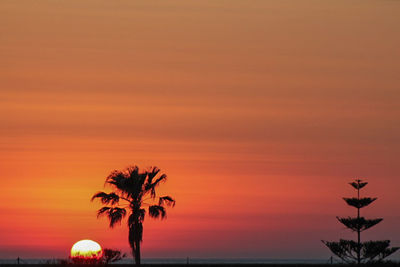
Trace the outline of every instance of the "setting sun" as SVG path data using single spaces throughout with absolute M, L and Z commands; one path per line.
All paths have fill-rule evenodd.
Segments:
M 73 245 L 71 249 L 71 258 L 78 258 L 93 259 L 97 259 L 101 258 L 102 254 L 102 249 L 100 245 L 96 242 L 91 240 L 80 240 Z

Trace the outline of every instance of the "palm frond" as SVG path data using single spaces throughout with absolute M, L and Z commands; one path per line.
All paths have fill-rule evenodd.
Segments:
M 159 205 L 162 206 L 165 204 L 168 206 L 170 206 L 174 207 L 176 203 L 176 202 L 172 197 L 168 196 L 164 196 L 159 198 Z
M 159 205 L 151 205 L 153 206 L 149 206 L 149 216 L 153 218 L 159 218 L 164 219 L 166 216 L 166 212 L 165 208 Z
M 152 184 L 154 187 L 158 186 L 160 182 L 165 182 L 167 179 L 167 175 L 165 174 L 161 174 L 163 175 L 159 175 L 161 176 L 155 180 Z
M 103 215 L 111 209 L 111 207 L 104 207 L 100 208 L 97 212 L 97 218 L 98 218 Z
M 145 193 L 149 191 L 150 191 L 153 198 L 153 191 L 155 194 L 155 190 L 151 190 L 153 186 L 153 184 L 152 186 L 153 180 L 160 171 L 160 169 L 156 167 L 151 167 L 150 167 L 148 172 L 147 170 L 147 178 L 146 182 L 144 186 Z
M 165 174 L 161 174 L 159 178 L 157 178 L 154 182 L 146 184 L 145 190 L 147 191 L 145 192 L 150 192 L 150 197 L 154 199 L 156 196 L 156 188 L 161 182 L 165 182 L 167 179 L 167 175 Z
M 114 224 L 120 223 L 123 218 L 126 214 L 126 210 L 123 208 L 113 207 L 115 208 L 111 208 L 108 212 L 108 215 L 107 213 L 110 223 L 110 228 L 112 228 L 116 225 Z
M 143 192 L 143 186 L 145 182 L 147 176 L 147 172 L 140 172 L 139 167 L 137 166 L 130 166 L 124 170 L 124 173 L 126 178 L 124 190 L 128 195 L 129 197 L 138 201 L 142 198 Z
M 126 174 L 132 177 L 137 177 L 139 174 L 139 167 L 137 165 L 133 165 L 128 167 L 125 169 Z
M 120 198 L 117 194 L 113 192 L 109 194 L 108 194 L 104 192 L 97 192 L 91 199 L 92 202 L 95 198 L 100 198 L 101 202 L 104 204 L 109 204 L 113 205 L 118 204 Z
M 91 201 L 95 201 L 93 200 L 97 198 L 101 198 L 106 195 L 108 195 L 104 192 L 99 191 L 99 192 L 96 193 L 92 196 Z
M 115 189 L 122 191 L 120 192 L 125 192 L 126 186 L 126 178 L 124 173 L 120 171 L 116 170 L 110 173 L 110 174 L 106 179 L 105 183 L 114 186 Z
M 158 167 L 154 166 L 155 167 L 150 167 L 150 170 L 146 173 L 148 174 L 148 178 L 147 183 L 150 184 L 151 184 L 154 178 L 161 170 Z
M 130 184 L 132 187 L 133 188 L 137 188 L 141 189 L 141 185 L 142 186 L 147 175 L 147 172 L 140 172 L 140 170 L 138 166 L 134 165 L 129 167 L 125 169 L 127 179 L 128 179 Z
M 140 209 L 139 212 L 139 216 L 138 217 L 140 222 L 143 222 L 145 217 L 146 211 L 145 209 Z

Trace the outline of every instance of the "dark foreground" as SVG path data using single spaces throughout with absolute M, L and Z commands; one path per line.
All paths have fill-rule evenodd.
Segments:
M 147 267 L 161 267 L 182 266 L 180 267 L 191 265 L 197 267 L 219 267 L 217 266 L 226 267 L 231 267 L 229 266 L 238 267 L 327 267 L 331 266 L 340 267 L 354 267 L 359 265 L 339 264 L 297 264 L 292 264 L 142 264 L 142 266 Z M 63 266 L 72 267 L 102 267 L 106 266 L 113 267 L 123 267 L 134 266 L 136 265 L 124 264 L 116 264 L 102 265 L 80 264 L 18 264 L 0 264 L 1 267 L 37 267 L 41 266 L 52 267 L 59 267 Z M 400 263 L 380 263 L 378 264 L 370 264 L 360 265 L 363 267 L 381 267 L 379 266 L 388 267 L 400 267 Z

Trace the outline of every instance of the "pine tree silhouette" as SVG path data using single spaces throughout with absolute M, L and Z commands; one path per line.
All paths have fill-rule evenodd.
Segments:
M 382 260 L 397 251 L 400 247 L 394 247 L 390 248 L 390 240 L 371 241 L 361 242 L 361 233 L 366 230 L 376 225 L 382 221 L 382 218 L 370 219 L 366 219 L 360 216 L 360 210 L 369 205 L 377 199 L 368 197 L 360 198 L 360 190 L 368 184 L 368 183 L 361 180 L 355 180 L 354 182 L 348 183 L 357 190 L 357 197 L 349 198 L 343 198 L 348 205 L 357 208 L 357 217 L 353 218 L 354 217 L 337 217 L 338 220 L 349 229 L 357 233 L 357 241 L 340 239 L 339 242 L 322 241 L 333 253 L 347 263 L 355 263 L 359 264 L 364 263 L 378 262 Z

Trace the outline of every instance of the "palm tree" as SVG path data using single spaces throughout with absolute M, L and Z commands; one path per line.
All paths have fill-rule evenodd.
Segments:
M 160 183 L 166 181 L 167 177 L 164 173 L 159 175 L 160 169 L 156 167 L 152 167 L 145 171 L 139 171 L 139 166 L 131 166 L 121 171 L 115 169 L 106 179 L 105 183 L 110 185 L 115 190 L 111 193 L 99 192 L 93 195 L 92 200 L 99 198 L 103 204 L 108 205 L 99 209 L 97 213 L 97 218 L 105 214 L 108 218 L 110 223 L 109 225 L 112 229 L 117 223 L 121 223 L 122 219 L 126 216 L 128 209 L 129 215 L 127 222 L 129 230 L 129 242 L 136 264 L 140 265 L 141 260 L 140 253 L 140 245 L 142 241 L 143 231 L 143 223 L 146 212 L 146 206 L 150 217 L 166 219 L 166 211 L 165 206 L 175 206 L 175 200 L 169 196 L 158 197 L 158 201 L 154 203 L 157 197 L 156 190 Z M 145 202 L 152 201 L 153 203 Z

